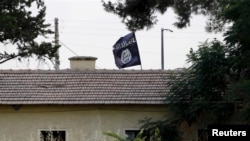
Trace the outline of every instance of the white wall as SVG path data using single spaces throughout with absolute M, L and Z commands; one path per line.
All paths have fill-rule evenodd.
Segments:
M 22 106 L 18 111 L 14 110 L 12 106 L 5 106 L 1 105 L 0 108 L 0 134 L 1 132 L 0 141 L 39 141 L 39 131 L 43 129 L 61 129 L 66 130 L 66 137 L 67 141 L 100 141 L 111 140 L 102 134 L 105 131 L 113 131 L 118 133 L 123 136 L 125 129 L 138 129 L 141 125 L 138 124 L 138 120 L 142 119 L 146 117 L 151 117 L 154 119 L 160 119 L 166 115 L 166 110 L 164 106 L 154 105 L 156 106 L 138 105 L 140 106 L 132 105 L 81 105 L 28 105 Z

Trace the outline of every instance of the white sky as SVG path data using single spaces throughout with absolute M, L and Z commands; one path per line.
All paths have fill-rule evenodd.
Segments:
M 90 56 L 97 57 L 96 68 L 99 69 L 118 69 L 115 65 L 112 49 L 113 44 L 121 37 L 129 33 L 124 24 L 121 23 L 121 19 L 117 16 L 111 13 L 107 13 L 104 9 L 100 0 L 44 0 L 47 7 L 46 16 L 46 21 L 51 24 L 51 28 L 54 29 L 54 18 L 59 18 L 59 39 L 62 45 L 59 51 L 60 59 L 60 69 L 65 69 L 69 68 L 69 57 L 76 56 L 75 53 L 80 56 Z M 186 56 L 191 48 L 197 49 L 198 45 L 206 40 L 212 40 L 215 38 L 222 40 L 221 34 L 211 34 L 205 32 L 205 18 L 201 16 L 194 16 L 191 20 L 191 27 L 184 29 L 177 29 L 172 24 L 176 21 L 175 16 L 171 10 L 169 10 L 163 15 L 158 15 L 158 23 L 151 30 L 137 31 L 136 33 L 137 43 L 139 48 L 142 66 L 143 69 L 161 69 L 161 28 L 167 28 L 173 30 L 173 33 L 164 30 L 165 69 L 172 69 L 184 67 L 187 67 L 186 60 Z M 35 59 L 31 59 L 20 62 L 17 60 L 13 60 L 3 64 L 0 64 L 2 69 L 54 69 L 54 66 L 49 61 L 43 62 L 36 61 Z M 125 69 L 141 69 L 141 66 L 133 66 Z M 53 40 L 53 34 L 50 39 Z M 4 48 L 8 50 L 6 46 Z

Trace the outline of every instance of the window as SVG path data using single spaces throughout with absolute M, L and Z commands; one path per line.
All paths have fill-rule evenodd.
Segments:
M 66 141 L 66 131 L 64 130 L 41 130 L 40 133 L 40 141 Z
M 141 130 L 125 130 L 126 139 L 130 141 L 133 141 L 135 139 L 137 135 L 140 131 Z
M 131 129 L 129 130 L 125 130 L 126 139 L 129 141 L 134 141 L 134 140 L 140 132 L 142 130 L 136 129 Z M 144 130 L 141 136 L 141 137 L 145 137 L 145 141 L 150 141 L 150 132 L 148 130 Z

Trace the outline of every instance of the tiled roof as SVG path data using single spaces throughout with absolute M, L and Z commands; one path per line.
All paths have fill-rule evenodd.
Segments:
M 163 104 L 168 88 L 166 84 L 167 83 L 170 73 L 166 71 L 156 70 L 147 70 L 143 71 L 139 70 L 88 70 L 82 71 L 62 70 L 58 71 L 48 70 L 0 70 L 0 104 Z

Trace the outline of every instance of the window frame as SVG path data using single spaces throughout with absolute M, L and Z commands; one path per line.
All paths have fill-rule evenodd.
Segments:
M 124 135 L 126 139 L 128 138 L 127 133 L 128 131 L 132 131 L 131 132 L 133 131 L 138 132 L 135 136 L 136 137 L 138 133 L 139 133 L 141 129 L 137 128 L 127 128 L 125 129 L 124 130 Z

